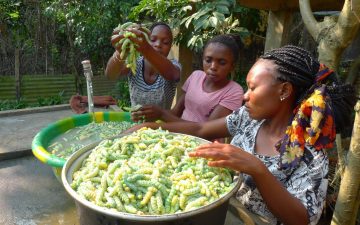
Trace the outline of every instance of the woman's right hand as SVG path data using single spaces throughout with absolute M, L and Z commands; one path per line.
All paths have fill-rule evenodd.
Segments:
M 121 46 L 123 45 L 117 43 L 121 42 L 119 41 L 125 37 L 121 34 L 119 34 L 119 30 L 117 30 L 115 29 L 112 34 L 111 39 L 111 43 L 114 48 L 120 53 L 121 51 Z
M 137 50 L 142 50 L 151 45 L 147 42 L 147 38 L 144 36 L 146 35 L 150 36 L 150 34 L 139 25 L 135 24 L 130 27 L 124 30 L 124 32 L 119 33 L 120 31 L 119 29 L 115 28 L 112 34 L 111 39 L 111 43 L 114 48 L 120 53 L 122 50 L 122 44 L 118 43 L 124 38 L 125 38 L 123 34 L 125 32 L 130 32 L 134 34 L 136 36 L 129 36 L 128 38 L 137 46 Z
M 256 176 L 262 173 L 262 169 L 266 168 L 262 162 L 258 158 L 242 149 L 237 147 L 230 144 L 226 144 L 215 141 L 214 143 L 206 144 L 200 146 L 196 148 L 194 152 L 189 152 L 189 156 L 194 157 L 200 157 L 208 159 L 208 165 L 215 167 L 223 167 L 231 169 L 254 176 Z
M 162 111 L 163 112 L 161 107 L 154 105 L 145 105 L 136 111 L 133 111 L 131 114 L 131 119 L 136 122 L 141 121 L 155 121 L 161 119 L 162 115 Z

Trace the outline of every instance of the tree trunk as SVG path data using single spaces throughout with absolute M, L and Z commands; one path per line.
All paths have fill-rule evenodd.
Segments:
M 331 225 L 340 225 L 338 224 L 350 225 L 355 224 L 359 203 L 359 196 L 360 174 L 360 101 L 358 101 L 355 107 L 355 112 L 356 112 L 353 130 L 350 147 L 348 154 L 348 162 L 345 168 L 340 187 L 335 209 L 332 220 Z
M 356 58 L 351 65 L 348 75 L 346 79 L 346 83 L 354 84 L 356 80 L 356 79 L 359 75 L 360 67 L 360 56 Z M 359 77 L 358 79 L 360 79 Z
M 276 11 L 284 10 L 285 11 L 294 10 L 298 10 L 299 8 L 299 1 L 297 0 L 271 0 L 266 1 L 262 0 L 237 0 L 238 4 L 245 7 L 258 9 Z M 340 10 L 343 5 L 344 0 L 312 0 L 311 3 L 311 7 L 316 11 L 335 11 Z
M 66 27 L 67 29 L 67 33 L 68 41 L 70 48 L 70 60 L 71 64 L 72 72 L 75 76 L 75 84 L 76 92 L 82 95 L 82 86 L 80 78 L 80 76 L 77 71 L 76 67 L 75 56 L 75 51 L 74 42 L 72 38 L 71 39 L 72 35 L 71 28 L 68 23 Z
M 360 3 L 360 0 L 346 0 L 337 20 L 335 17 L 325 17 L 323 22 L 317 22 L 310 7 L 310 0 L 299 0 L 299 5 L 301 14 L 305 25 L 311 35 L 318 44 L 319 61 L 325 64 L 332 69 L 337 70 L 342 54 L 345 49 L 352 41 L 358 32 L 360 26 L 360 22 L 355 15 L 360 14 L 360 9 L 356 7 L 357 8 L 352 9 L 351 5 Z
M 20 90 L 21 85 L 20 80 L 21 82 L 20 73 L 20 50 L 19 48 L 15 48 L 15 69 L 15 78 L 16 94 L 16 98 L 19 102 L 21 95 L 21 88 Z
M 294 15 L 294 13 L 290 11 L 286 11 L 282 10 L 284 11 L 271 11 L 269 12 L 267 29 L 265 45 L 265 51 L 272 50 L 270 49 L 278 48 L 288 43 L 290 27 L 292 23 Z
M 181 95 L 183 92 L 181 87 L 193 71 L 193 67 L 192 63 L 193 59 L 192 51 L 188 49 L 185 45 L 180 45 L 179 48 L 179 61 L 182 66 L 181 77 L 181 79 L 177 89 L 177 97 L 181 96 Z

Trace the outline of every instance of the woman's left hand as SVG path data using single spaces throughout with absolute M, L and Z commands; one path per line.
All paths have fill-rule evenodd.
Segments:
M 263 168 L 263 164 L 258 158 L 242 149 L 237 147 L 230 144 L 226 144 L 220 143 L 215 141 L 214 143 L 206 144 L 200 146 L 196 148 L 194 152 L 190 152 L 188 156 L 195 157 L 200 157 L 205 158 L 209 160 L 208 165 L 215 167 L 225 167 L 231 169 L 248 174 L 252 176 L 260 172 L 259 169 Z

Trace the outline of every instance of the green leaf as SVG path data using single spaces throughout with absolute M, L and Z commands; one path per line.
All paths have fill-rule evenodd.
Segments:
M 192 19 L 191 16 L 190 16 L 183 18 L 180 23 L 181 24 L 185 23 L 188 19 Z
M 217 5 L 216 8 L 217 12 L 224 14 L 230 14 L 230 12 L 227 6 L 221 5 Z
M 218 22 L 222 22 L 225 21 L 225 17 L 224 14 L 216 12 L 211 13 L 220 21 Z
M 194 30 L 196 31 L 200 29 L 200 28 L 204 28 L 205 25 L 207 20 L 209 19 L 209 16 L 207 15 L 205 15 L 203 16 L 197 20 L 194 21 Z
M 9 13 L 9 16 L 14 19 L 20 18 L 19 17 L 19 12 L 12 12 L 14 13 Z
M 192 20 L 192 18 L 190 18 L 186 21 L 185 26 L 187 28 L 189 28 L 189 26 Z
M 191 10 L 192 10 L 192 6 L 190 5 L 188 5 L 183 7 L 179 10 L 182 11 L 186 11 L 184 12 Z
M 205 8 L 198 11 L 198 12 L 193 14 L 195 20 L 199 19 L 200 17 L 208 13 L 209 11 L 210 13 L 210 9 L 209 8 Z
M 215 27 L 219 26 L 218 25 L 218 21 L 219 22 L 217 18 L 217 17 L 212 16 L 212 18 L 211 16 L 209 20 L 210 26 Z
M 223 5 L 229 7 L 231 6 L 232 2 L 231 1 L 223 0 L 219 0 L 221 1 L 216 1 L 216 4 L 219 5 Z
M 188 41 L 187 46 L 189 47 L 193 47 L 198 37 L 197 35 L 193 35 L 195 36 L 191 36 L 193 37 Z

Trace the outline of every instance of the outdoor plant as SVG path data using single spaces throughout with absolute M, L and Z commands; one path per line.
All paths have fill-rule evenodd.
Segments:
M 28 107 L 28 105 L 25 101 L 24 99 L 20 98 L 20 100 L 7 100 L 9 99 L 4 100 L 0 100 L 0 111 L 11 110 L 16 109 L 20 109 Z
M 55 95 L 47 97 L 38 97 L 37 100 L 37 106 L 43 106 L 56 105 L 63 104 L 65 101 L 63 95 L 64 95 L 64 91 L 62 91 L 57 94 L 59 95 Z
M 171 1 L 141 0 L 138 6 L 134 7 L 130 15 L 130 19 L 142 21 L 155 18 L 159 20 L 167 22 L 173 28 L 178 31 L 174 41 L 179 44 L 185 44 L 192 50 L 199 52 L 202 50 L 204 43 L 215 35 L 233 33 L 239 34 L 245 44 L 249 44 L 251 32 L 256 32 L 261 19 L 258 11 L 241 7 L 237 5 L 235 0 L 205 1 L 191 1 L 187 0 Z M 244 19 L 249 16 L 252 19 Z M 251 31 L 246 27 L 252 27 Z
M 131 105 L 130 100 L 129 86 L 128 85 L 127 79 L 121 79 L 116 83 L 116 87 L 115 89 L 112 93 L 111 95 L 116 99 L 117 99 L 117 104 L 119 108 L 127 107 Z

